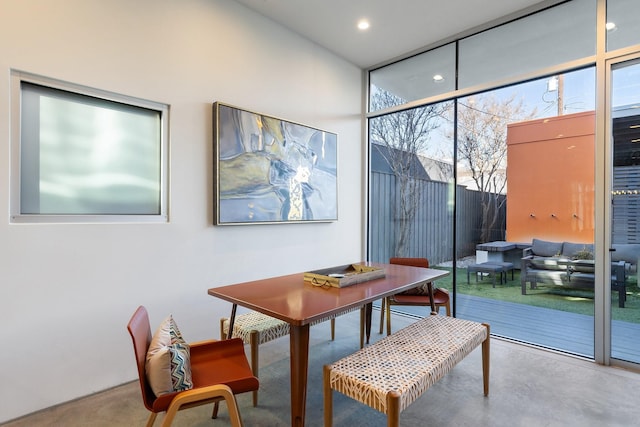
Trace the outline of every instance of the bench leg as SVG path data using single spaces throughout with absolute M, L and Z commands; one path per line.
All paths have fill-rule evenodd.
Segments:
M 392 391 L 387 393 L 387 427 L 399 427 L 400 405 L 400 394 L 396 392 Z
M 484 395 L 488 397 L 489 391 L 489 386 L 490 364 L 490 328 L 489 324 L 483 323 L 487 330 L 487 335 L 486 339 L 482 342 L 482 359 L 483 381 Z
M 332 412 L 333 408 L 332 394 L 332 390 L 330 386 L 330 374 L 331 370 L 329 366 L 325 365 L 323 368 L 323 388 L 324 422 L 324 427 L 332 427 L 332 422 L 333 416 Z

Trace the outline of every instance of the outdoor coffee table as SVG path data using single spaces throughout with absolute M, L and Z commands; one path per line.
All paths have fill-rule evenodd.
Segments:
M 485 263 L 472 264 L 467 267 L 467 283 L 470 284 L 470 273 L 476 273 L 476 282 L 478 281 L 477 276 L 478 273 L 485 273 L 493 275 L 492 279 L 492 286 L 495 288 L 496 281 L 495 280 L 497 276 L 500 277 L 500 283 L 502 284 L 503 273 L 504 275 L 504 281 L 506 284 L 506 273 L 510 270 L 512 274 L 512 281 L 514 278 L 514 274 L 513 270 L 514 268 L 513 263 L 505 262 L 483 262 Z

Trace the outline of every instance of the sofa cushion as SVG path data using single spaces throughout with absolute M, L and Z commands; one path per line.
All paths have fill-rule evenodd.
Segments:
M 576 272 L 594 274 L 595 270 L 595 265 L 593 260 L 584 260 L 576 260 L 572 261 L 571 266 L 571 271 Z
M 622 261 L 636 266 L 640 257 L 640 244 L 613 244 L 612 247 L 616 250 L 611 253 L 611 260 L 615 262 Z
M 563 242 L 562 253 L 563 256 L 572 259 L 578 258 L 583 259 L 593 259 L 593 254 L 594 248 L 593 244 L 579 243 Z
M 566 262 L 570 259 L 561 257 L 552 257 L 534 256 L 531 262 L 534 268 L 544 270 L 561 270 L 565 271 L 567 268 Z
M 534 256 L 548 257 L 552 257 L 558 255 L 562 253 L 562 242 L 554 242 L 537 239 L 534 238 L 532 241 L 532 245 L 531 250 Z

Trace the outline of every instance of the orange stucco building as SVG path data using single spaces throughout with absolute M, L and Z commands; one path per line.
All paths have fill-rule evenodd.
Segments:
M 506 239 L 513 242 L 530 242 L 534 238 L 557 241 L 569 241 L 579 243 L 592 243 L 594 239 L 594 172 L 595 112 L 593 111 L 509 124 L 507 140 L 507 179 L 508 185 Z

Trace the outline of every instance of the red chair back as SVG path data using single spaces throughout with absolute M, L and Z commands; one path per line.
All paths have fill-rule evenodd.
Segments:
M 390 264 L 393 264 L 409 266 L 429 268 L 429 262 L 427 258 L 421 258 L 399 257 L 391 257 L 390 260 Z
M 132 339 L 138 372 L 140 385 L 145 406 L 149 410 L 153 412 L 153 404 L 156 398 L 147 380 L 145 367 L 146 361 L 146 356 L 152 337 L 148 314 L 146 308 L 140 305 L 128 323 L 127 327 Z

